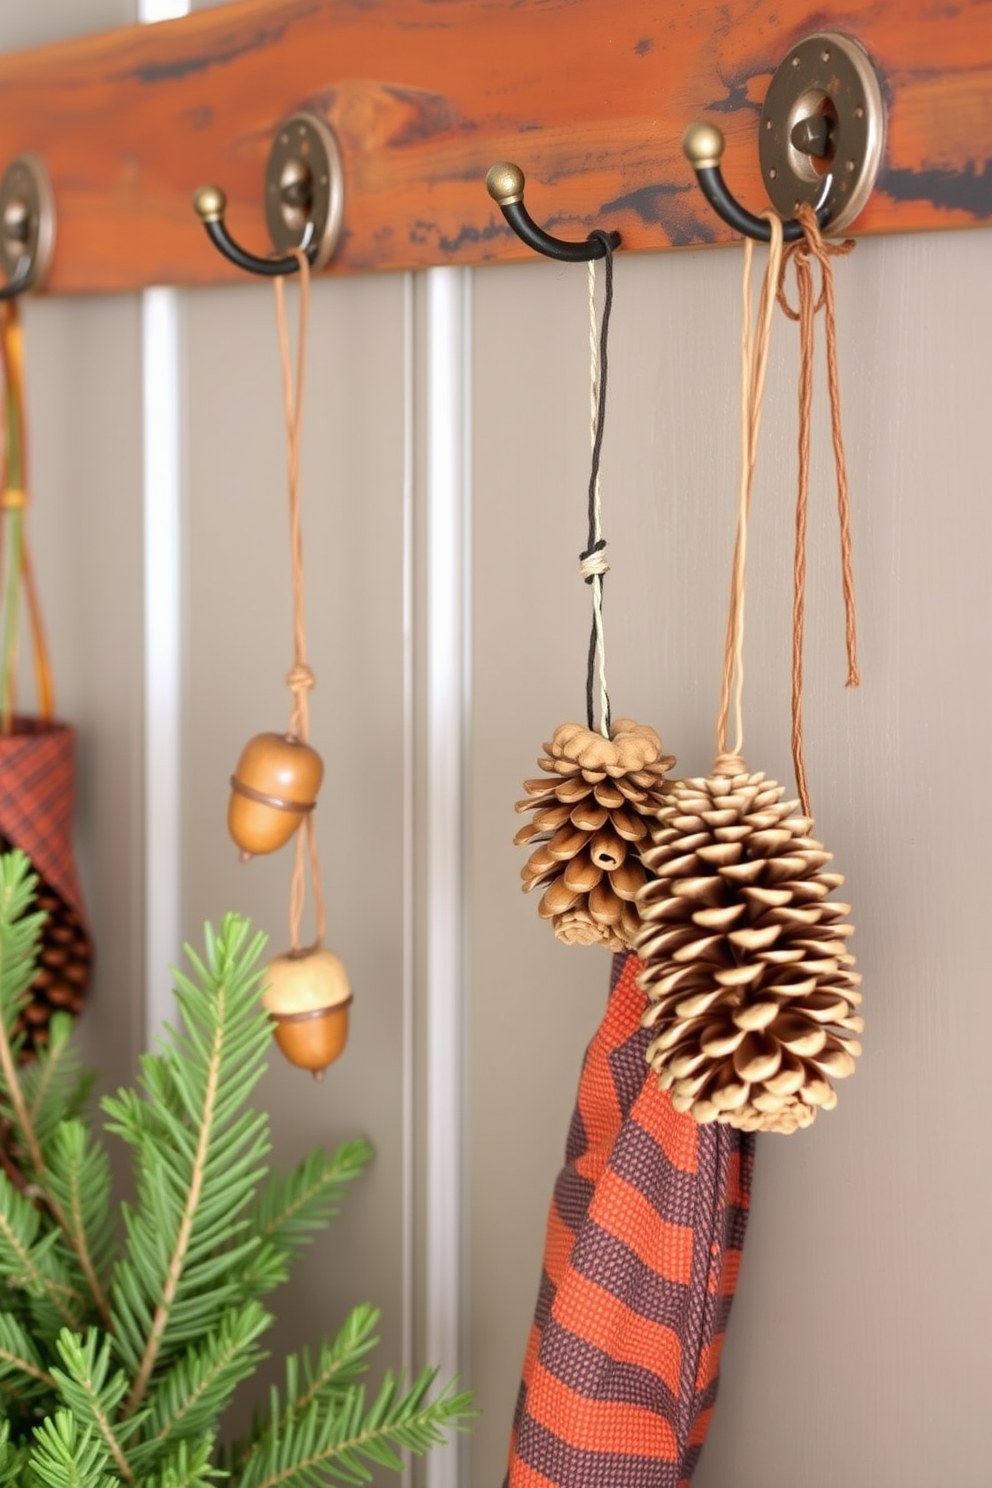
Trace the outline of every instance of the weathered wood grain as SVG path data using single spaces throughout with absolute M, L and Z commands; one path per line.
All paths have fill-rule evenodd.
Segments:
M 619 228 L 627 250 L 639 251 L 726 241 L 731 235 L 702 201 L 678 143 L 687 122 L 710 115 L 727 134 L 725 176 L 740 198 L 759 211 L 765 201 L 757 171 L 756 119 L 771 73 L 790 45 L 814 29 L 837 29 L 857 35 L 875 60 L 891 107 L 880 183 L 855 230 L 870 233 L 970 226 L 992 221 L 992 3 L 963 0 L 951 7 L 924 0 L 845 1 L 820 9 L 802 0 L 736 0 L 692 6 L 663 0 L 359 0 L 248 0 L 157 26 L 136 27 L 0 58 L 0 162 L 27 148 L 46 158 L 59 209 L 59 238 L 49 289 L 53 293 L 127 289 L 157 282 L 204 284 L 235 276 L 208 243 L 188 204 L 195 186 L 213 180 L 228 192 L 230 229 L 257 252 L 268 248 L 261 202 L 263 164 L 279 120 L 304 105 L 324 112 L 340 135 L 347 177 L 344 238 L 330 273 L 527 257 L 485 192 L 483 176 L 494 159 L 514 158 L 528 174 L 528 207 L 551 231 L 582 237 L 594 225 Z

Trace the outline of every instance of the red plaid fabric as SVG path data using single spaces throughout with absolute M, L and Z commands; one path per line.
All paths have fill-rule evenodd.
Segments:
M 641 963 L 633 955 L 615 957 L 609 1007 L 585 1057 L 575 1112 L 548 1219 L 541 1287 L 523 1370 L 504 1488 L 687 1488 L 714 1409 L 721 1346 L 736 1283 L 747 1216 L 754 1138 L 722 1125 L 699 1126 L 690 1116 L 676 1114 L 644 1060 L 651 1033 L 640 1026 L 646 1000 L 635 983 Z
M 70 726 L 21 716 L 15 720 L 16 732 L 0 738 L 0 838 L 26 853 L 40 877 L 59 895 L 63 902 L 85 919 L 82 898 L 72 851 L 72 828 L 74 797 L 75 730 Z

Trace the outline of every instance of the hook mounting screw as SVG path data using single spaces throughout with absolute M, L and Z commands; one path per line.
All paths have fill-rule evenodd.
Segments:
M 48 174 L 40 156 L 25 154 L 14 158 L 0 179 L 0 266 L 8 281 L 0 289 L 0 300 L 13 298 L 27 291 L 42 288 L 49 270 L 55 246 L 55 202 Z

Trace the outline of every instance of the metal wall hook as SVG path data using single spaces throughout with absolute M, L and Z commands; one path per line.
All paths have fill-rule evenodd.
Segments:
M 344 185 L 343 166 L 336 136 L 322 117 L 308 112 L 291 116 L 281 127 L 269 155 L 265 177 L 266 222 L 277 257 L 261 257 L 241 247 L 230 234 L 223 219 L 228 201 L 219 186 L 202 186 L 194 193 L 193 206 L 212 242 L 224 256 L 246 272 L 272 277 L 297 272 L 300 263 L 288 250 L 294 247 L 304 252 L 314 269 L 320 269 L 329 261 L 340 237 L 343 215 Z
M 9 300 L 25 292 L 42 287 L 49 270 L 55 246 L 55 204 L 48 173 L 41 159 L 35 155 L 25 154 L 14 159 L 0 178 L 0 263 L 7 282 L 0 287 L 0 300 Z
M 730 191 L 723 177 L 719 163 L 725 147 L 724 136 L 717 126 L 704 122 L 698 122 L 689 126 L 682 137 L 682 148 L 694 171 L 701 190 L 714 211 L 738 233 L 766 243 L 770 240 L 771 228 L 768 220 L 752 213 L 740 204 Z M 787 242 L 798 241 L 803 235 L 802 224 L 791 218 L 783 222 L 783 239 Z M 822 204 L 817 210 L 817 219 L 821 229 L 826 228 L 828 214 Z
M 523 202 L 525 179 L 523 171 L 515 164 L 504 162 L 492 166 L 486 177 L 486 189 L 500 208 L 505 219 L 516 234 L 534 251 L 560 261 L 584 262 L 605 257 L 606 248 L 600 236 L 596 235 L 581 242 L 563 240 L 548 234 L 532 219 Z M 617 231 L 604 234 L 613 249 L 620 247 L 621 237 Z
M 813 206 L 821 229 L 840 232 L 860 214 L 874 186 L 881 160 L 884 137 L 884 107 L 879 82 L 869 56 L 855 39 L 839 33 L 823 32 L 807 37 L 793 48 L 774 74 L 763 106 L 759 127 L 759 153 L 763 179 L 773 206 L 782 216 L 785 242 L 798 241 L 803 231 L 793 215 L 803 203 Z M 716 125 L 698 122 L 687 129 L 681 143 L 706 198 L 719 216 L 738 232 L 768 242 L 770 231 L 768 222 L 745 209 L 730 192 L 719 169 L 725 140 Z

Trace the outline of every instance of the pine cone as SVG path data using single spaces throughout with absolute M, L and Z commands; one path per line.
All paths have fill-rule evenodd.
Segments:
M 655 730 L 625 718 L 614 721 L 609 739 L 575 723 L 558 726 L 538 765 L 554 778 L 524 781 L 529 799 L 516 803 L 517 812 L 535 810 L 534 819 L 516 833 L 514 844 L 537 843 L 521 874 L 524 890 L 545 889 L 537 913 L 551 920 L 557 937 L 569 944 L 601 944 L 611 951 L 628 949 L 640 925 L 633 900 L 647 878 L 640 857 L 640 844 L 649 842 L 649 829 L 671 785 L 662 777 L 675 765 L 675 757 L 662 754 L 662 742 Z
M 712 777 L 675 781 L 659 813 L 660 828 L 642 856 L 652 878 L 637 897 L 642 928 L 633 948 L 646 964 L 638 982 L 651 1002 L 643 1021 L 657 1032 L 646 1054 L 678 1111 L 691 1111 L 698 1122 L 718 1121 L 746 1130 L 792 1131 L 811 1124 L 819 1108 L 832 1109 L 838 1099 L 830 1081 L 852 1074 L 864 1020 L 853 1011 L 861 1001 L 853 957 L 844 946 L 854 927 L 844 921 L 850 907 L 826 899 L 844 878 L 824 870 L 833 857 L 811 836 L 813 821 L 797 814 L 798 802 L 782 802 L 783 788 L 734 757 L 720 757 Z
M 16 1032 L 25 1034 L 24 1056 L 29 1059 L 48 1043 L 50 1021 L 54 1010 L 65 1010 L 77 1015 L 82 1009 L 91 976 L 92 949 L 84 925 L 78 913 L 65 903 L 59 894 L 41 882 L 36 897 L 37 908 L 48 916 L 42 930 L 38 969 L 31 984 L 30 995 L 17 1021 Z

